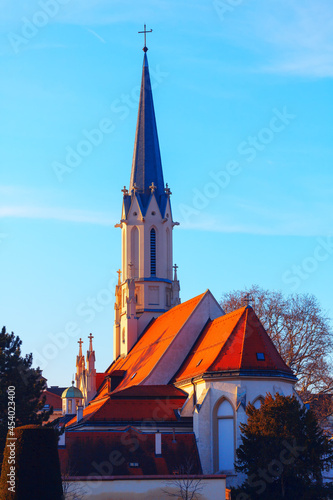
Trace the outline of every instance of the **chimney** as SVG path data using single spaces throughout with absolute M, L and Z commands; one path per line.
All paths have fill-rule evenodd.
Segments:
M 79 405 L 77 408 L 77 422 L 79 422 L 83 417 L 83 406 Z
M 155 455 L 157 456 L 161 456 L 162 452 L 161 434 L 158 430 L 155 434 Z
M 61 446 L 65 446 L 66 444 L 66 438 L 65 434 L 66 434 L 64 431 L 63 433 L 59 435 L 58 441 L 58 445 L 59 447 Z

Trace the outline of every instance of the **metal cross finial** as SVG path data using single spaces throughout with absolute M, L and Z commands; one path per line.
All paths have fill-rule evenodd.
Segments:
M 146 33 L 150 33 L 154 30 L 150 29 L 152 30 L 146 30 L 146 24 L 144 24 L 144 30 L 142 31 L 137 32 L 139 33 L 143 33 L 144 35 L 144 46 L 143 51 L 146 52 L 147 52 L 148 49 L 146 45 Z
M 89 350 L 91 351 L 93 350 L 92 345 L 92 340 L 94 337 L 91 332 L 88 337 L 89 341 L 90 341 L 89 346 Z
M 250 293 L 247 293 L 244 298 L 244 302 L 246 303 L 246 306 L 249 306 L 252 301 L 252 297 L 251 297 Z
M 164 190 L 165 192 L 168 196 L 172 194 L 170 188 L 168 187 L 168 183 L 166 183 L 166 186 Z
M 149 190 L 150 188 L 152 195 L 154 192 L 157 188 L 154 183 L 153 181 L 152 183 L 149 187 Z
M 176 264 L 175 263 L 173 267 L 174 271 L 174 281 L 177 281 L 177 270 L 179 266 Z
M 134 193 L 139 190 L 139 187 L 135 184 L 137 183 L 134 183 L 132 189 L 134 192 Z
M 82 346 L 83 342 L 81 338 L 80 339 L 78 342 L 79 344 L 79 356 L 82 356 Z
M 122 191 L 124 196 L 127 195 L 128 195 L 128 189 L 127 191 L 126 186 L 124 186 L 124 188 L 120 191 Z
M 120 269 L 117 271 L 118 277 L 118 286 L 121 282 L 121 276 L 122 272 Z

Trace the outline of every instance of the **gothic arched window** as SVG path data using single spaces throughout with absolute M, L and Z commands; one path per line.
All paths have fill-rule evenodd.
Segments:
M 172 279 L 172 268 L 171 241 L 170 231 L 168 227 L 166 230 L 167 258 L 167 277 L 168 279 Z
M 217 407 L 215 411 L 216 424 L 215 427 L 217 435 L 215 441 L 217 449 L 215 454 L 216 460 L 216 470 L 221 471 L 234 470 L 235 450 L 235 436 L 234 413 L 233 407 L 225 398 Z
M 135 225 L 131 231 L 131 265 L 132 263 L 131 270 L 131 274 L 130 278 L 135 278 L 139 276 L 139 264 L 138 266 L 139 260 L 139 233 L 138 229 Z
M 258 409 L 259 409 L 264 401 L 264 398 L 261 396 L 260 396 L 252 403 L 255 408 Z
M 150 232 L 150 272 L 151 276 L 156 276 L 156 231 L 153 227 Z

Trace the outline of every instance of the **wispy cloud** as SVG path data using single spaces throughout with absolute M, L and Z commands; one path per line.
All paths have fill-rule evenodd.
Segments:
M 184 217 L 177 217 L 183 230 L 199 230 L 220 233 L 231 233 L 276 236 L 324 236 L 332 233 L 331 222 L 333 214 L 332 205 L 313 203 L 307 209 L 300 203 L 285 202 L 285 211 L 273 201 L 261 203 L 250 199 L 237 200 L 237 197 L 228 197 L 229 202 L 220 210 L 213 212 L 207 209 L 194 216 Z
M 235 44 L 243 46 L 260 57 L 251 68 L 252 71 L 257 71 L 315 77 L 333 77 L 333 3 L 329 0 L 322 0 L 318 3 L 314 0 L 273 0 L 264 3 L 260 0 L 253 0 L 253 2 L 240 4 L 226 19 L 222 24 L 223 29 L 219 36 L 227 38 Z M 263 58 L 270 63 L 259 63 Z
M 53 220 L 66 222 L 81 223 L 109 226 L 115 224 L 116 217 L 111 217 L 110 215 L 103 212 L 92 211 L 77 209 L 72 209 L 52 207 L 14 206 L 4 206 L 0 208 L 0 218 L 21 218 L 30 219 Z

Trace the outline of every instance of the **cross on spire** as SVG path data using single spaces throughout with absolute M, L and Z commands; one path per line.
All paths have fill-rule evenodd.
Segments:
M 118 276 L 118 285 L 122 284 L 121 283 L 121 276 L 122 272 L 119 268 L 117 272 Z
M 128 189 L 126 187 L 125 185 L 121 191 L 121 193 L 122 191 L 124 196 L 128 195 Z
M 250 294 L 251 293 L 246 293 L 245 298 L 244 296 L 244 301 L 247 307 L 250 305 L 251 305 L 252 300 L 253 300 Z
M 132 189 L 134 192 L 134 193 L 139 190 L 139 188 L 136 184 L 134 181 Z
M 89 351 L 93 351 L 92 342 L 92 340 L 94 337 L 91 332 L 88 337 L 89 341 Z
M 177 281 L 177 270 L 179 266 L 176 264 L 175 263 L 173 267 L 174 271 L 174 281 Z
M 82 356 L 82 346 L 83 342 L 81 338 L 80 338 L 78 342 L 79 344 L 79 356 Z
M 166 185 L 166 186 L 164 190 L 167 195 L 170 196 L 172 194 L 170 189 L 167 182 Z
M 148 49 L 146 45 L 146 35 L 147 33 L 151 33 L 153 31 L 152 29 L 148 30 L 146 30 L 146 24 L 144 24 L 144 30 L 142 31 L 137 32 L 139 33 L 143 33 L 144 35 L 144 46 L 143 51 L 146 52 L 148 51 Z
M 157 187 L 154 183 L 153 181 L 152 183 L 149 187 L 149 190 L 150 188 L 152 194 L 154 193 L 157 188 Z

